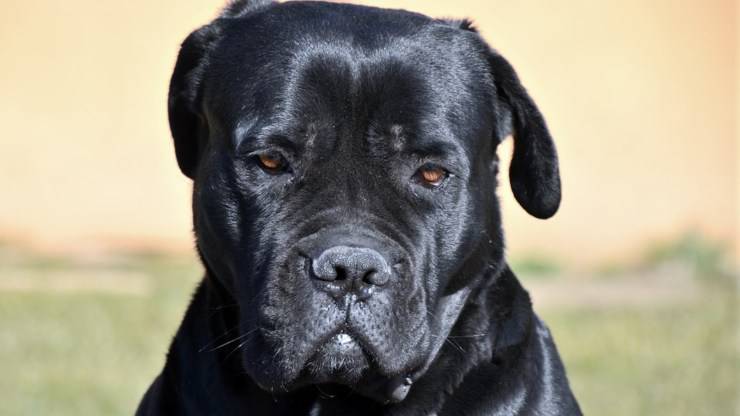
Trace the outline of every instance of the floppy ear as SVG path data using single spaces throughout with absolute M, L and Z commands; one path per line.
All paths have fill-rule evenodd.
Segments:
M 202 27 L 189 35 L 182 44 L 170 83 L 168 99 L 168 111 L 170 128 L 174 141 L 176 155 L 178 164 L 182 172 L 188 177 L 193 178 L 201 150 L 207 139 L 207 126 L 200 108 L 201 83 L 208 61 L 208 55 L 219 36 L 220 30 L 216 24 L 210 24 Z
M 494 51 L 489 51 L 488 60 L 499 101 L 503 103 L 510 113 L 501 115 L 497 121 L 497 140 L 501 140 L 512 132 L 514 140 L 514 150 L 510 167 L 510 183 L 515 197 L 521 206 L 530 214 L 538 218 L 545 219 L 554 215 L 559 207 L 561 199 L 561 188 L 557 155 L 555 146 L 542 115 L 520 82 L 512 66 L 501 56 Z
M 176 156 L 181 171 L 190 178 L 194 177 L 199 158 L 207 139 L 208 129 L 200 107 L 203 76 L 208 65 L 211 52 L 221 38 L 221 25 L 228 19 L 238 19 L 272 4 L 272 0 L 236 0 L 227 4 L 217 20 L 196 30 L 189 35 L 182 44 L 170 83 L 168 99 L 168 109 L 170 129 L 174 140 Z

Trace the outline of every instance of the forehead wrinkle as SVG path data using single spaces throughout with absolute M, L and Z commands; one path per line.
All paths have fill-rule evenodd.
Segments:
M 330 42 L 326 40 L 317 41 L 308 36 L 294 40 L 294 47 L 289 50 L 293 53 L 286 58 L 285 65 L 286 70 L 281 82 L 275 86 L 274 95 L 275 99 L 270 111 L 257 123 L 245 123 L 237 129 L 238 135 L 243 139 L 245 131 L 249 131 L 251 136 L 283 136 L 296 142 L 299 138 L 302 145 L 309 146 L 313 145 L 320 129 L 315 120 L 308 123 L 304 123 L 306 116 L 306 101 L 309 97 L 313 98 L 319 96 L 327 91 L 316 87 L 305 80 L 309 75 L 313 65 L 319 64 L 324 60 L 332 60 L 338 63 L 337 68 L 343 65 L 348 68 L 352 78 L 356 77 L 357 69 L 347 47 L 342 45 L 340 41 Z M 330 127 L 334 127 L 333 120 Z
M 458 159 L 461 155 L 461 148 L 454 142 L 447 141 L 436 139 L 428 139 L 424 140 L 418 140 L 407 146 L 404 152 L 421 157 L 432 157 Z
M 420 131 L 414 135 L 413 140 L 407 140 L 405 152 L 423 158 L 428 157 L 445 159 L 465 169 L 468 154 L 461 141 L 457 139 L 455 134 L 447 123 L 441 123 L 436 121 L 420 126 Z
M 375 42 L 373 46 L 369 46 L 352 37 L 337 37 L 319 38 L 313 35 L 306 35 L 294 40 L 294 47 L 287 65 L 289 69 L 284 88 L 279 93 L 279 106 L 277 113 L 287 114 L 300 114 L 300 109 L 296 107 L 296 101 L 294 97 L 300 96 L 303 78 L 310 66 L 324 59 L 334 59 L 349 69 L 351 91 L 347 93 L 355 95 L 362 73 L 362 68 L 382 68 L 399 63 L 405 66 L 408 61 L 415 62 L 424 57 L 428 51 L 428 47 L 424 44 L 423 39 L 418 39 L 414 36 L 403 36 L 387 35 L 383 42 Z
M 465 83 L 460 74 L 440 74 L 446 71 L 436 63 L 434 56 L 427 56 L 429 47 L 423 44 L 425 36 L 402 36 L 386 35 L 387 42 L 375 42 L 371 45 L 361 44 L 350 37 L 333 37 L 317 39 L 315 35 L 301 35 L 293 40 L 292 54 L 287 58 L 287 69 L 282 86 L 276 89 L 276 104 L 270 114 L 271 126 L 264 130 L 280 131 L 297 130 L 306 118 L 307 111 L 316 107 L 306 102 L 308 94 L 314 99 L 324 99 L 323 94 L 340 93 L 350 99 L 352 107 L 373 97 L 358 94 L 366 76 L 379 76 L 382 83 L 390 77 L 404 80 L 405 85 L 413 80 L 416 97 L 407 97 L 412 111 L 418 113 L 415 118 L 426 118 L 436 120 L 432 135 L 410 132 L 412 138 L 439 135 L 455 138 L 450 129 L 458 130 L 460 126 L 446 126 L 442 120 L 453 123 L 465 119 L 458 104 L 442 100 L 434 95 L 426 97 L 428 90 L 439 90 L 440 82 Z M 325 62 L 336 62 L 338 67 L 343 66 L 347 77 L 343 82 L 348 82 L 347 89 L 327 90 L 307 80 L 313 65 L 320 65 Z M 402 126 L 403 122 L 390 125 L 391 145 L 395 151 L 402 151 L 408 144 L 410 137 L 404 129 L 420 130 L 421 126 Z M 332 111 L 322 111 L 320 115 L 328 116 L 329 125 L 323 128 L 336 128 L 337 119 Z M 308 133 L 303 144 L 312 145 L 317 135 Z M 337 71 L 320 75 L 328 81 L 342 73 Z M 428 146 L 419 144 L 416 149 L 441 148 L 441 146 Z M 422 75 L 432 73 L 436 76 L 419 76 L 420 70 Z M 423 97 L 419 105 L 411 104 Z M 419 34 L 423 35 L 426 30 L 420 30 Z M 406 79 L 410 75 L 414 79 Z
M 357 117 L 356 110 L 358 104 L 364 105 L 373 99 L 366 94 L 378 95 L 377 91 L 359 91 L 367 86 L 366 78 L 371 74 L 387 81 L 388 77 L 403 78 L 405 73 L 407 77 L 415 71 L 408 63 L 408 53 L 419 48 L 412 48 L 408 39 L 400 39 L 390 47 L 374 48 L 356 47 L 356 43 L 346 39 L 337 39 L 317 41 L 304 39 L 296 42 L 296 48 L 289 59 L 288 71 L 283 87 L 279 89 L 277 104 L 273 117 L 278 124 L 288 125 L 300 123 L 306 117 L 307 111 L 316 108 L 316 103 L 306 102 L 309 97 L 320 100 L 328 97 L 331 101 L 331 93 L 339 94 L 347 98 L 351 117 Z M 346 68 L 346 73 L 324 73 L 320 75 L 329 81 L 334 76 L 348 75 L 347 79 L 334 81 L 348 82 L 347 89 L 327 90 L 315 85 L 307 79 L 312 69 L 312 65 L 320 65 L 325 62 L 337 62 L 333 66 Z M 395 150 L 401 150 L 405 139 L 399 126 L 394 126 L 395 131 L 393 135 Z M 315 124 L 307 136 L 306 145 L 312 145 L 317 136 Z M 337 128 L 335 110 L 319 114 L 330 114 L 331 128 Z M 397 69 L 398 65 L 408 68 L 409 72 Z M 407 45 L 399 48 L 396 44 Z M 413 83 L 420 81 L 414 77 Z M 407 79 L 404 83 L 411 81 Z
M 237 127 L 233 131 L 233 141 L 236 147 L 243 146 L 251 147 L 268 146 L 276 146 L 293 149 L 298 149 L 302 145 L 306 146 L 313 138 L 315 134 L 315 130 L 311 124 L 308 125 L 304 135 L 297 131 L 296 126 L 279 123 L 273 123 L 267 124 L 261 123 L 253 118 L 244 118 L 237 123 Z M 303 137 L 307 138 L 304 143 L 296 139 Z M 248 139 L 249 143 L 245 143 Z
M 232 134 L 231 141 L 234 147 L 239 147 L 247 138 L 255 135 L 257 128 L 257 122 L 256 118 L 252 117 L 244 117 L 237 122 L 236 127 L 232 130 Z
M 304 78 L 312 65 L 317 63 L 324 59 L 334 59 L 338 62 L 348 67 L 351 80 L 351 84 L 355 84 L 358 72 L 356 61 L 349 51 L 350 47 L 339 40 L 330 40 L 326 39 L 318 41 L 311 36 L 294 42 L 296 46 L 288 62 L 289 70 L 284 87 L 280 91 L 276 115 L 282 118 L 299 115 L 302 109 L 295 106 L 302 102 L 294 97 L 301 97 L 305 92 L 300 89 L 307 87 L 303 85 Z
M 392 124 L 389 130 L 391 137 L 391 144 L 394 150 L 398 152 L 402 151 L 404 149 L 406 140 L 405 136 L 403 134 L 403 126 L 396 124 Z

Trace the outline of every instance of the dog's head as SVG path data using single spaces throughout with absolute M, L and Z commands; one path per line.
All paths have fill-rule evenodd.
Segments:
M 373 397 L 383 397 L 376 386 L 417 375 L 431 359 L 464 300 L 462 294 L 486 269 L 503 265 L 503 240 L 495 188 L 498 161 L 495 153 L 498 143 L 511 133 L 516 141 L 510 171 L 512 189 L 518 201 L 530 214 L 543 219 L 555 214 L 561 198 L 556 152 L 542 117 L 509 64 L 486 45 L 466 21 L 435 20 L 410 12 L 317 2 L 238 1 L 227 8 L 221 17 L 192 33 L 183 43 L 170 85 L 169 112 L 178 163 L 183 173 L 194 180 L 193 210 L 198 249 L 211 275 L 230 293 L 236 303 L 243 367 L 265 389 L 291 389 L 305 384 L 341 383 Z

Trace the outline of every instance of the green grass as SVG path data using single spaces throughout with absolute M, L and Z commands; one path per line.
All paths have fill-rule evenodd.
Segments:
M 669 303 L 658 306 L 603 309 L 571 307 L 541 311 L 541 315 L 549 324 L 566 365 L 572 386 L 586 415 L 657 415 L 728 416 L 737 415 L 738 370 L 740 370 L 736 346 L 735 304 L 727 293 L 709 292 L 688 303 Z
M 689 231 L 677 237 L 663 241 L 655 242 L 646 248 L 641 264 L 644 268 L 665 263 L 679 263 L 691 270 L 696 277 L 706 281 L 711 284 L 734 284 L 733 274 L 731 271 L 728 246 L 727 242 L 714 241 L 695 231 Z
M 161 368 L 169 341 L 178 325 L 200 272 L 194 263 L 172 260 L 132 261 L 129 270 L 144 273 L 151 282 L 150 290 L 142 294 L 104 292 L 94 290 L 54 292 L 41 289 L 28 291 L 0 290 L 0 415 L 130 415 L 148 385 Z M 30 264 L 28 279 L 40 279 L 34 264 Z M 85 267 L 66 265 L 67 271 L 91 272 Z M 0 268 L 0 280 L 4 277 Z
M 123 257 L 107 263 L 80 263 L 47 258 L 36 262 L 33 257 L 4 259 L 0 257 L 0 415 L 131 415 L 143 392 L 162 366 L 167 346 L 178 325 L 201 272 L 194 259 L 177 259 L 155 256 Z M 737 391 L 738 357 L 736 347 L 735 292 L 709 288 L 689 302 L 658 302 L 659 306 L 603 307 L 570 305 L 538 311 L 550 326 L 566 364 L 573 388 L 587 415 L 699 415 L 728 416 L 737 414 L 735 395 Z M 146 290 L 130 291 L 101 290 L 94 285 L 86 290 L 46 290 L 44 286 L 53 272 L 94 274 L 111 270 L 120 272 L 121 285 L 125 288 L 127 273 L 146 278 Z M 39 284 L 30 289 L 19 290 L 2 286 L 2 278 L 19 274 Z

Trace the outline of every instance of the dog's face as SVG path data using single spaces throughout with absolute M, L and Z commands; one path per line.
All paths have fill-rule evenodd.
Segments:
M 212 277 L 227 289 L 238 306 L 237 316 L 244 370 L 265 389 L 289 389 L 306 384 L 342 383 L 376 398 L 375 386 L 386 380 L 409 377 L 429 363 L 445 324 L 444 303 L 451 293 L 472 284 L 483 269 L 503 263 L 503 244 L 494 186 L 497 167 L 495 148 L 512 129 L 517 142 L 512 165 L 512 185 L 518 200 L 531 214 L 546 218 L 556 211 L 560 198 L 556 153 L 541 116 L 506 61 L 489 49 L 466 22 L 439 21 L 407 12 L 313 2 L 270 4 L 241 1 L 230 6 L 221 18 L 193 33 L 183 45 L 170 87 L 170 119 L 180 168 L 194 180 L 194 223 L 199 251 Z

